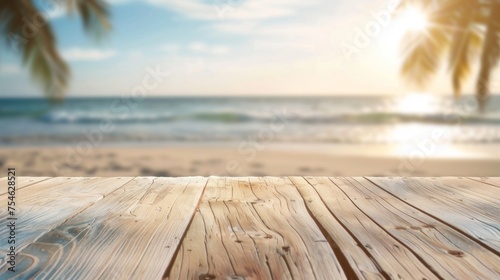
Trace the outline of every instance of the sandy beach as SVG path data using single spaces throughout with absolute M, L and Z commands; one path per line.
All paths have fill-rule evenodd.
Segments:
M 185 176 L 193 175 L 250 176 L 274 175 L 278 176 L 297 175 L 358 176 L 499 176 L 500 160 L 497 153 L 491 153 L 492 149 L 500 152 L 499 145 L 467 146 L 451 147 L 447 150 L 461 151 L 455 156 L 446 153 L 429 155 L 417 152 L 402 154 L 388 146 L 378 145 L 268 145 L 261 150 L 242 150 L 231 144 L 219 144 L 215 145 L 176 145 L 145 147 L 138 146 L 108 147 L 99 147 L 80 153 L 73 147 L 5 147 L 0 150 L 0 167 L 15 167 L 20 176 Z

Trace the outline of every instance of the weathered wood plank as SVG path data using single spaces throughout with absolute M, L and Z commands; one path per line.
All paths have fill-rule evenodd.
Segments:
M 500 188 L 496 186 L 498 178 L 441 178 L 437 179 L 337 178 L 298 177 L 286 178 L 226 178 L 212 177 L 208 180 L 200 177 L 180 178 L 40 178 L 18 177 L 18 225 L 16 274 L 8 274 L 9 279 L 159 279 L 253 279 L 346 279 L 417 278 L 500 279 L 500 219 L 498 211 Z M 6 205 L 6 188 L 0 191 L 0 205 Z M 5 259 L 0 261 L 0 280 L 6 273 Z M 0 207 L 0 218 L 5 219 L 7 215 L 5 207 Z M 0 227 L 0 236 L 7 236 L 6 227 Z M 8 248 L 6 243 L 0 249 Z
M 464 206 L 470 209 L 470 211 L 474 211 L 482 214 L 500 223 L 500 210 L 497 205 L 500 201 L 500 188 L 487 184 L 465 178 L 449 177 L 438 177 L 440 178 L 427 179 L 421 179 L 425 182 L 431 182 L 435 188 L 434 193 L 438 195 L 444 195 L 455 202 Z
M 50 179 L 49 177 L 16 177 L 17 182 L 16 183 L 16 190 L 36 184 L 36 183 Z M 0 179 L 0 195 L 6 194 L 8 190 L 6 183 L 7 181 L 7 177 L 4 177 Z
M 156 228 L 155 233 L 149 240 L 145 252 L 135 267 L 134 272 L 131 274 L 132 278 L 140 279 L 160 279 L 164 274 L 169 264 L 173 262 L 174 255 L 181 243 L 183 234 L 186 232 L 203 194 L 208 178 L 192 177 L 183 189 L 181 184 L 182 180 L 176 179 L 171 179 L 168 181 L 171 185 L 167 192 L 160 192 L 156 191 L 155 195 L 149 195 L 145 198 L 145 202 L 136 209 L 136 215 L 146 217 L 150 220 L 154 217 L 160 223 Z M 114 275 L 103 274 L 104 279 L 111 279 Z M 154 209 L 156 215 L 150 215 L 151 209 Z M 123 277 L 128 276 L 126 273 L 122 273 Z M 159 212 L 164 208 L 163 214 Z
M 313 279 L 346 279 L 343 271 L 333 251 L 312 218 L 308 214 L 302 199 L 296 189 L 288 182 L 283 179 L 273 178 L 225 178 L 226 183 L 220 183 L 223 179 L 213 178 L 208 184 L 198 212 L 183 242 L 182 248 L 169 274 L 168 279 Z
M 383 272 L 389 277 L 395 279 L 438 279 L 434 272 L 430 270 L 413 252 L 383 229 L 355 205 L 351 199 L 328 178 L 324 177 L 304 177 L 308 182 L 321 197 L 323 202 L 328 208 L 338 219 L 341 224 L 361 243 L 365 250 L 378 265 Z
M 104 198 L 40 237 L 18 254 L 18 268 L 20 272 L 16 276 L 20 279 L 40 279 L 44 278 L 57 279 L 121 279 L 130 277 L 137 273 L 144 273 L 148 279 L 160 279 L 180 239 L 191 217 L 188 208 L 193 212 L 204 186 L 195 179 L 190 186 L 190 178 L 172 179 L 135 178 L 109 194 Z M 144 261 L 150 261 L 149 271 L 144 270 Z M 148 251 L 157 254 L 153 259 Z M 170 232 L 165 232 L 165 226 L 169 228 Z M 169 241 L 161 240 L 163 237 Z
M 390 234 L 417 254 L 422 261 L 440 276 L 445 279 L 500 279 L 500 257 L 459 232 L 420 211 L 417 210 L 386 192 L 364 178 L 330 178 L 334 183 L 344 192 L 355 205 Z
M 498 209 L 498 205 L 500 201 L 493 205 L 487 205 L 471 207 L 471 204 L 465 204 L 470 198 L 462 198 L 458 195 L 449 195 L 449 189 L 445 188 L 437 180 L 422 178 L 410 178 L 406 179 L 398 178 L 392 178 L 370 177 L 368 179 L 377 185 L 415 208 L 424 212 L 438 219 L 442 222 L 453 227 L 474 240 L 498 254 L 500 251 L 500 224 L 497 219 L 493 219 L 491 215 L 479 210 L 478 207 L 486 207 L 485 209 Z
M 492 186 L 499 187 L 500 187 L 500 177 L 469 177 L 469 179 L 481 182 Z
M 262 279 L 271 278 L 266 263 L 260 260 L 255 249 L 246 247 L 251 246 L 253 239 L 264 238 L 266 233 L 258 233 L 259 230 L 252 221 L 252 214 L 249 207 L 245 204 L 245 200 L 239 202 L 238 197 L 233 196 L 234 190 L 238 188 L 238 179 L 211 177 L 206 187 L 205 192 L 198 210 L 182 244 L 181 249 L 171 269 L 167 274 L 168 279 L 210 279 L 214 277 L 226 278 L 235 277 L 245 277 L 245 279 Z M 254 236 L 247 235 L 245 229 L 249 232 L 249 227 L 254 228 Z
M 117 179 L 117 178 L 106 179 L 90 178 L 55 178 L 42 181 L 30 187 L 17 190 L 16 195 L 16 214 L 17 218 L 16 225 L 17 230 L 16 235 L 16 247 L 17 253 L 40 236 L 102 198 L 103 196 L 127 182 L 130 178 Z M 5 220 L 8 216 L 6 207 L 0 207 L 0 219 Z M 7 205 L 7 194 L 0 195 L 0 205 Z M 9 229 L 5 226 L 0 228 L 0 236 L 7 236 Z M 7 239 L 2 239 L 0 245 L 3 250 L 10 247 L 7 243 Z M 0 251 L 2 254 L 0 263 L 0 267 L 5 265 L 5 256 L 4 251 Z
M 271 203 L 257 203 L 252 205 L 262 220 L 268 227 L 273 226 L 275 231 L 283 237 L 285 245 L 282 249 L 283 253 L 289 255 L 291 261 L 297 262 L 307 260 L 310 266 L 302 265 L 304 266 L 297 265 L 300 275 L 308 276 L 304 272 L 311 269 L 316 279 L 342 279 L 346 277 L 338 259 L 324 236 L 318 226 L 309 214 L 302 198 L 297 190 L 289 180 L 283 178 L 273 177 L 265 178 L 250 178 L 251 189 L 246 188 L 248 195 L 253 192 L 257 198 Z M 299 277 L 306 279 L 312 279 L 308 277 Z M 290 262 L 286 263 L 291 266 Z
M 303 198 L 311 214 L 322 226 L 330 238 L 329 242 L 333 242 L 339 249 L 344 256 L 348 264 L 343 264 L 349 266 L 359 279 L 384 279 L 384 272 L 379 270 L 376 263 L 371 255 L 363 250 L 364 245 L 357 241 L 353 235 L 344 228 L 344 224 L 340 223 L 336 215 L 341 215 L 341 213 L 332 214 L 323 201 L 323 199 L 313 187 L 302 177 L 289 177 L 290 181 L 294 184 Z

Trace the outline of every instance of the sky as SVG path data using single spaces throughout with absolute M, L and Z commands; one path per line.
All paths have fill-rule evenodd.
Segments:
M 422 90 L 402 81 L 399 71 L 400 58 L 399 41 L 405 25 L 405 20 L 395 16 L 391 9 L 397 0 L 259 0 L 109 0 L 113 30 L 106 37 L 98 41 L 90 37 L 83 31 L 81 22 L 77 16 L 69 16 L 60 9 L 46 9 L 58 40 L 59 49 L 72 68 L 72 77 L 67 96 L 108 96 L 125 94 L 141 84 L 152 68 L 167 74 L 153 87 L 147 88 L 149 96 L 210 95 L 295 95 L 400 94 Z M 41 90 L 30 78 L 28 70 L 22 67 L 18 56 L 3 43 L 0 55 L 0 96 L 43 96 Z M 425 91 L 440 94 L 451 94 L 450 83 L 445 70 L 430 83 Z M 464 90 L 473 90 L 473 78 Z M 500 88 L 500 82 L 493 85 L 493 89 Z

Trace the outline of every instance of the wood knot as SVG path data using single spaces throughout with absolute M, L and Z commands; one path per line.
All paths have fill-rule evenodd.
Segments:
M 366 244 L 365 247 L 369 249 L 372 249 L 372 246 L 370 244 Z
M 243 243 L 243 241 L 239 240 L 235 240 L 236 243 Z
M 269 239 L 273 238 L 272 237 L 272 235 L 266 234 L 264 237 L 264 238 Z
M 435 228 L 435 226 L 433 225 L 427 224 L 422 226 L 424 228 Z
M 290 250 L 290 246 L 282 246 L 282 250 L 285 252 L 289 252 Z
M 255 204 L 263 202 L 266 202 L 263 200 L 257 199 L 259 200 L 255 200 L 250 202 L 251 204 Z
M 395 229 L 400 230 L 405 230 L 406 228 L 407 227 L 400 226 L 396 226 Z
M 463 257 L 464 255 L 465 254 L 461 251 L 453 250 L 448 250 L 448 253 L 454 256 L 459 257 Z
M 199 276 L 199 280 L 207 280 L 216 279 L 215 275 L 209 274 L 202 274 Z

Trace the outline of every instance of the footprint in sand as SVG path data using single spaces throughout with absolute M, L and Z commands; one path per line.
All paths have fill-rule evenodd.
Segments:
M 116 171 L 127 171 L 131 169 L 130 167 L 123 166 L 115 162 L 111 162 L 109 166 L 111 170 Z
M 97 171 L 97 167 L 93 167 L 95 168 L 88 169 L 86 172 L 87 175 L 94 175 Z
M 147 176 L 164 177 L 170 177 L 173 175 L 169 173 L 171 172 L 165 171 L 156 171 L 146 167 L 145 168 L 141 168 L 141 170 L 140 171 L 143 176 Z
M 264 165 L 260 163 L 252 163 L 251 166 L 255 168 L 262 168 Z
M 198 172 L 198 169 L 195 167 L 193 167 L 189 169 L 189 172 L 194 174 Z
M 297 170 L 299 170 L 299 172 L 308 172 L 312 171 L 311 168 L 307 167 L 301 167 Z

